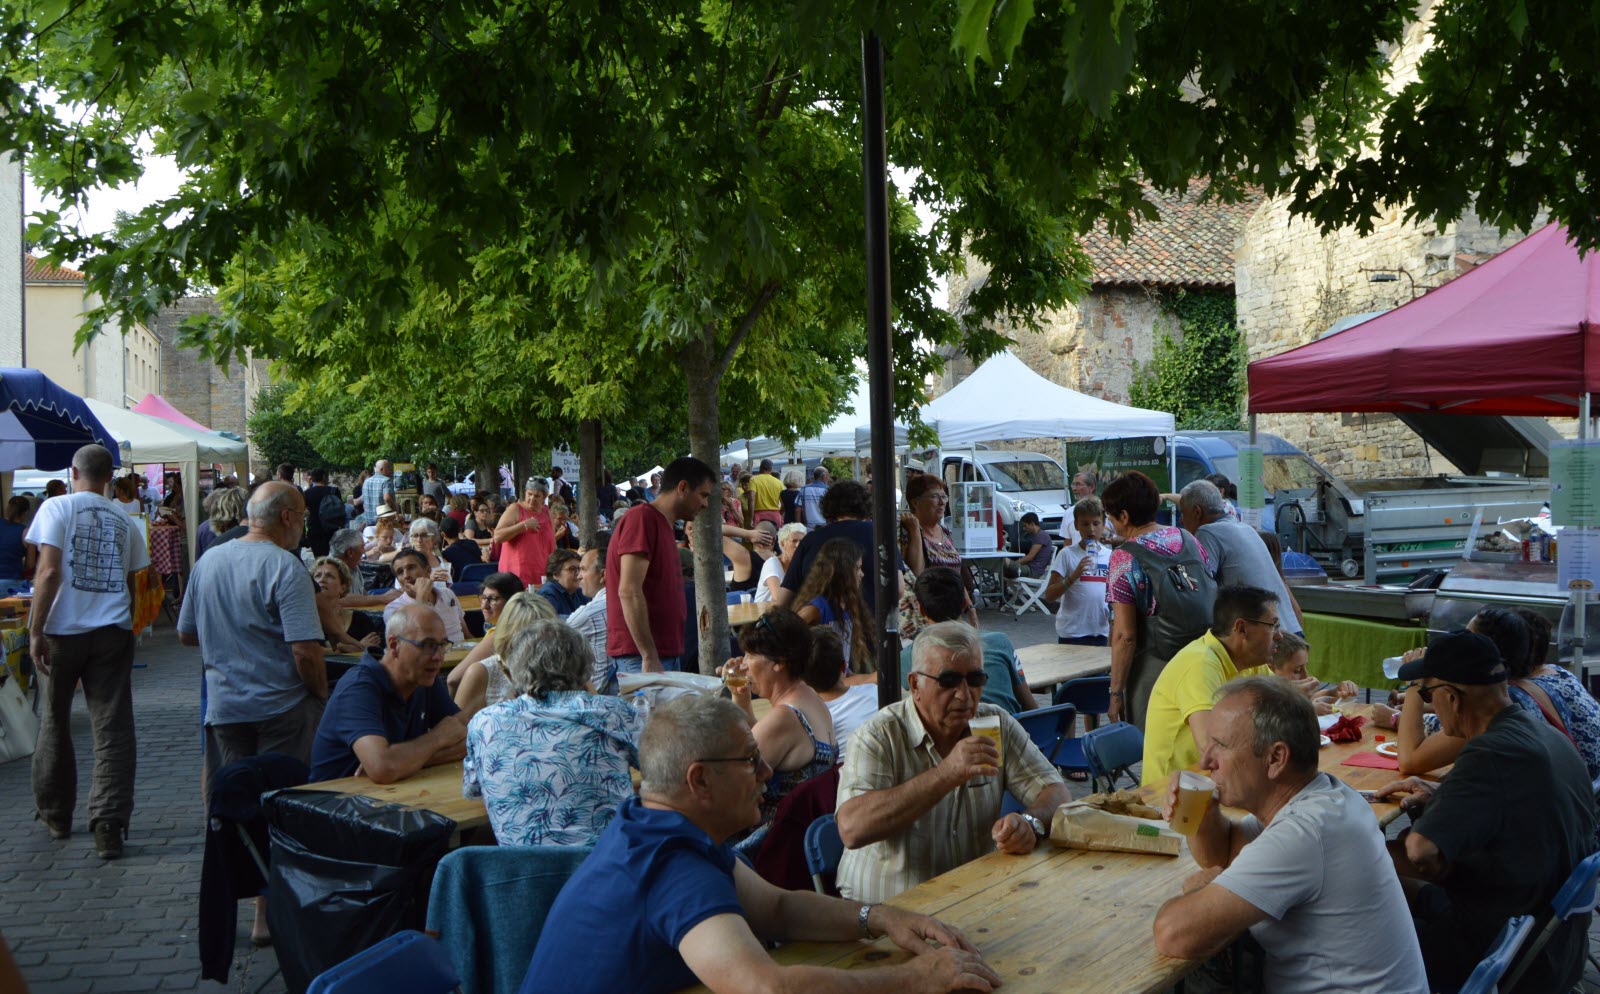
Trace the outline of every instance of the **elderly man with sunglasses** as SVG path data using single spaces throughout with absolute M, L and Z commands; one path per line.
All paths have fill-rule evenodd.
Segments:
M 1511 704 L 1507 686 L 1508 672 L 1494 643 L 1482 634 L 1460 629 L 1433 638 L 1423 657 L 1401 666 L 1399 678 L 1417 681 L 1420 695 L 1435 708 L 1443 733 L 1467 740 L 1448 776 L 1440 784 L 1412 777 L 1396 781 L 1378 791 L 1378 797 L 1397 797 L 1414 822 L 1410 832 L 1388 844 L 1409 899 L 1431 990 L 1455 990 L 1463 984 L 1509 916 L 1532 914 L 1541 922 L 1550 914 L 1551 900 L 1576 866 L 1595 848 L 1595 809 L 1587 768 L 1573 744 L 1560 730 Z M 1584 966 L 1589 915 L 1558 924 L 1542 949 L 1501 988 L 1518 994 L 1571 990 Z
M 1177 652 L 1167 663 L 1156 680 L 1147 706 L 1142 773 L 1143 785 L 1164 786 L 1174 771 L 1197 768 L 1201 758 L 1199 743 L 1209 742 L 1208 725 L 1217 692 L 1239 675 L 1265 675 L 1280 636 L 1278 597 L 1272 592 L 1252 586 L 1230 585 L 1217 590 L 1210 630 Z
M 837 826 L 846 848 L 837 876 L 840 892 L 855 901 L 878 902 L 992 851 L 1026 855 L 1045 838 L 1053 811 L 1071 798 L 1059 772 L 1047 761 L 1019 724 L 1001 707 L 980 702 L 987 676 L 978 632 L 963 622 L 949 621 L 922 628 L 913 646 L 910 698 L 884 708 L 852 733 L 838 791 Z M 999 717 L 1003 748 L 971 732 L 969 722 L 977 717 Z M 1025 805 L 1026 813 L 1000 814 L 1007 790 Z

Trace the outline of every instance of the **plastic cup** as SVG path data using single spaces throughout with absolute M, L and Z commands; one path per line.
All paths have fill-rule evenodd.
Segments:
M 1001 721 L 998 715 L 973 717 L 969 722 L 969 729 L 973 735 L 989 738 L 994 744 L 1000 755 L 997 766 L 1003 769 L 1004 763 L 1004 748 L 1001 733 Z
M 1215 785 L 1210 778 L 1192 771 L 1184 771 L 1180 773 L 1177 804 L 1169 823 L 1172 829 L 1183 835 L 1192 835 L 1198 828 L 1214 795 Z
M 1393 680 L 1398 679 L 1399 670 L 1402 664 L 1402 657 L 1397 655 L 1385 658 L 1382 662 L 1382 671 L 1386 679 Z

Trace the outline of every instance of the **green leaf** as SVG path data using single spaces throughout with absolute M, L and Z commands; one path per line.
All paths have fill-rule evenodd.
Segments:
M 993 61 L 989 40 L 990 23 L 996 4 L 996 0 L 960 0 L 959 15 L 955 26 L 952 47 L 963 58 L 969 83 L 975 84 L 975 68 L 979 57 L 993 65 Z

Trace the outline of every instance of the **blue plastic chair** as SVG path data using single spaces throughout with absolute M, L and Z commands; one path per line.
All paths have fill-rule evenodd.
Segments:
M 742 603 L 742 592 L 730 591 L 725 594 L 726 606 L 734 606 Z
M 481 582 L 497 571 L 497 565 L 492 563 L 470 563 L 462 568 L 459 578 L 460 582 Z
M 1073 705 L 1066 704 L 1017 713 L 1015 717 L 1047 760 L 1062 770 L 1089 773 L 1090 769 L 1083 752 L 1082 739 L 1074 737 L 1077 713 Z
M 824 814 L 813 820 L 807 829 L 804 838 L 804 849 L 807 868 L 811 875 L 815 891 L 821 894 L 834 894 L 831 878 L 836 874 L 844 849 L 833 814 Z
M 1143 736 L 1137 727 L 1127 722 L 1118 722 L 1088 731 L 1082 739 L 1082 749 L 1090 770 L 1091 779 L 1097 790 L 1100 779 L 1106 780 L 1105 790 L 1115 790 L 1117 780 L 1125 774 L 1138 786 L 1138 779 L 1132 773 L 1131 766 L 1143 760 Z
M 1525 952 L 1516 970 L 1507 979 L 1506 988 L 1514 988 L 1522 975 L 1559 928 L 1578 916 L 1592 913 L 1600 903 L 1600 889 L 1596 888 L 1600 880 L 1600 851 L 1587 857 L 1578 864 L 1552 900 L 1553 914 Z M 1593 964 L 1594 958 L 1591 953 L 1590 959 Z
M 1533 916 L 1517 916 L 1509 919 L 1498 935 L 1487 953 L 1460 989 L 1458 994 L 1496 994 L 1500 989 L 1498 983 L 1505 973 L 1534 924 Z
M 1091 730 L 1098 726 L 1098 717 L 1109 714 L 1110 694 L 1110 676 L 1076 678 L 1061 684 L 1054 693 L 1052 703 L 1056 705 L 1071 704 L 1077 708 L 1079 714 L 1085 716 L 1086 726 Z
M 481 590 L 481 583 L 477 581 L 471 581 L 461 580 L 451 584 L 450 588 L 458 597 L 476 595 L 480 594 Z
M 533 846 L 466 846 L 447 854 L 437 866 L 428 901 L 426 928 L 438 935 L 468 994 L 514 994 L 520 988 L 544 924 L 561 890 L 591 851 L 589 847 Z
M 438 942 L 416 931 L 401 931 L 318 975 L 307 989 L 307 994 L 446 994 L 459 990 L 460 980 L 444 947 Z

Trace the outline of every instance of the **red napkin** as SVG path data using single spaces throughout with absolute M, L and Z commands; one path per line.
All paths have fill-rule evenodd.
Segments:
M 1399 765 L 1397 759 L 1389 757 L 1373 752 L 1360 752 L 1352 755 L 1343 760 L 1342 764 L 1357 767 L 1391 770 L 1398 770 Z
M 1337 722 L 1325 730 L 1323 734 L 1327 735 L 1331 742 L 1340 743 L 1347 743 L 1360 741 L 1362 737 L 1361 729 L 1367 721 L 1364 716 L 1354 716 L 1344 715 Z

